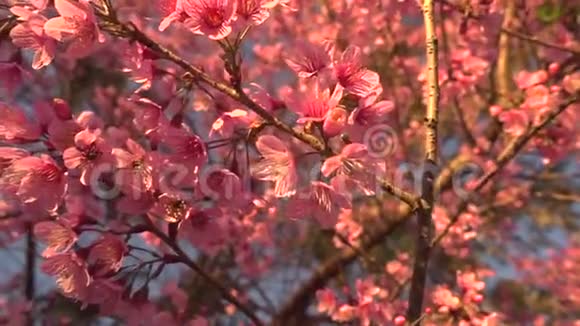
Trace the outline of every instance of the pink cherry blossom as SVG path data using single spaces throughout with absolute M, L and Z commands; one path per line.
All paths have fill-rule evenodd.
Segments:
M 368 151 L 365 145 L 358 143 L 354 143 L 345 146 L 342 150 L 340 154 L 329 158 L 325 161 L 321 168 L 323 175 L 327 177 L 336 172 L 338 174 L 350 174 L 357 165 L 361 166 L 368 157 Z
M 115 157 L 116 161 L 116 165 L 119 169 L 116 174 L 117 180 L 120 184 L 123 192 L 129 196 L 139 196 L 142 192 L 149 191 L 153 186 L 153 173 L 154 157 L 147 154 L 147 152 L 137 143 L 131 139 L 127 139 L 126 144 L 127 150 L 120 148 L 116 148 L 112 149 L 112 153 Z
M 30 156 L 13 162 L 12 167 L 15 174 L 23 174 L 17 193 L 20 198 L 26 203 L 34 204 L 43 210 L 52 211 L 57 208 L 63 197 L 66 187 L 66 179 L 63 171 L 52 158 L 47 155 L 43 154 L 39 157 Z
M 0 175 L 2 175 L 6 169 L 10 167 L 14 162 L 18 160 L 26 157 L 30 155 L 30 153 L 24 149 L 12 147 L 0 147 Z
M 224 220 L 226 217 L 218 208 L 208 209 L 193 208 L 190 213 L 190 218 L 183 226 L 183 231 L 184 233 L 194 246 L 201 250 L 205 253 L 213 256 L 227 244 L 227 234 Z
M 260 180 L 273 181 L 275 184 L 274 194 L 278 197 L 285 197 L 293 195 L 296 191 L 298 177 L 296 173 L 296 165 L 292 154 L 283 142 L 275 136 L 265 135 L 259 138 L 256 142 L 256 147 L 262 156 L 262 160 L 252 167 L 253 175 Z
M 69 224 L 66 219 L 60 219 L 55 221 L 46 221 L 35 224 L 34 231 L 35 236 L 45 243 L 46 243 L 47 247 L 42 253 L 43 257 L 49 257 L 66 252 L 73 246 L 78 239 L 77 235 Z
M 94 179 L 98 175 L 93 175 L 93 171 L 106 165 L 111 164 L 113 160 L 112 158 L 111 149 L 102 137 L 100 137 L 99 133 L 86 129 L 75 135 L 74 140 L 75 146 L 66 149 L 63 153 L 63 157 L 65 166 L 70 169 L 79 169 L 81 172 L 81 176 L 80 180 L 83 185 L 89 185 L 93 177 Z
M 322 228 L 334 228 L 341 210 L 350 208 L 350 203 L 344 194 L 338 192 L 331 186 L 321 182 L 313 181 L 309 188 L 299 193 L 292 197 L 289 203 L 289 207 L 293 210 L 288 212 L 288 216 L 292 218 L 298 219 L 306 217 L 311 217 L 317 221 Z
M 17 142 L 21 141 L 38 139 L 41 131 L 38 125 L 28 119 L 23 111 L 19 108 L 0 101 L 0 114 L 2 118 L 0 122 L 0 139 L 4 140 Z
M 297 43 L 297 44 L 293 54 L 287 57 L 285 61 L 291 69 L 297 73 L 298 77 L 302 78 L 306 78 L 321 74 L 332 67 L 332 63 L 334 48 L 334 44 L 329 41 L 314 44 L 302 41 Z
M 348 119 L 348 123 L 352 125 L 356 123 L 364 126 L 376 124 L 383 122 L 386 118 L 388 114 L 394 110 L 394 103 L 390 101 L 377 101 L 377 93 L 373 93 L 368 96 L 360 99 L 358 105 L 351 113 Z
M 323 130 L 325 134 L 329 137 L 333 137 L 339 135 L 343 131 L 347 124 L 348 117 L 348 113 L 345 109 L 337 107 L 329 111 L 323 124 Z
M 330 89 L 321 89 L 322 85 L 316 80 L 312 88 L 308 88 L 308 90 L 302 94 L 295 95 L 290 102 L 291 108 L 293 110 L 302 116 L 297 122 L 302 123 L 309 121 L 314 121 L 321 122 L 325 120 L 330 111 L 337 107 L 343 95 L 343 89 L 340 85 L 336 85 L 332 94 L 330 93 Z
M 534 72 L 523 71 L 519 73 L 516 77 L 516 84 L 520 89 L 524 89 L 544 83 L 548 78 L 548 73 L 543 70 L 538 71 Z
M 30 12 L 23 22 L 19 24 L 11 30 L 10 34 L 13 44 L 19 47 L 34 51 L 34 56 L 32 66 L 35 69 L 40 69 L 50 64 L 55 56 L 56 47 L 56 43 L 53 39 L 48 37 L 44 30 L 44 26 L 47 20 L 44 16 L 31 12 Z
M 167 29 L 173 22 L 183 22 L 187 17 L 183 8 L 183 0 L 157 0 L 157 5 L 164 17 L 159 26 L 159 31 L 163 31 Z
M 64 253 L 49 257 L 42 263 L 41 268 L 44 273 L 56 277 L 56 282 L 63 295 L 72 299 L 81 300 L 86 297 L 88 288 L 91 281 L 91 277 L 88 273 L 86 263 L 74 253 Z
M 183 8 L 189 17 L 185 22 L 186 26 L 191 29 L 193 33 L 205 35 L 209 38 L 215 40 L 220 40 L 228 36 L 232 30 L 232 24 L 236 17 L 237 0 L 183 0 Z
M 268 8 L 265 4 L 265 0 L 237 0 L 237 12 L 238 19 L 242 20 L 246 22 L 246 24 L 259 25 L 263 23 L 270 15 Z
M 362 98 L 366 97 L 372 93 L 380 94 L 382 90 L 380 83 L 378 74 L 363 67 L 361 60 L 361 49 L 356 46 L 349 46 L 342 54 L 341 59 L 334 64 L 334 71 L 339 83 L 343 86 L 346 91 Z
M 165 141 L 172 151 L 172 159 L 180 163 L 186 163 L 190 166 L 194 167 L 198 167 L 207 161 L 207 153 L 205 145 L 200 137 L 195 134 L 181 128 L 169 127 L 165 131 L 166 136 Z
M 96 43 L 102 43 L 106 40 L 98 28 L 96 19 L 92 10 L 90 4 L 87 0 L 81 0 L 77 3 L 70 0 L 55 0 L 55 7 L 61 16 L 48 20 L 44 25 L 45 33 L 58 41 L 68 43 L 67 54 L 74 58 L 79 58 L 84 57 L 91 53 Z
M 167 194 L 163 194 L 158 197 L 157 201 L 154 206 L 150 209 L 149 215 L 155 218 L 160 218 L 170 223 L 178 223 L 187 219 L 191 216 L 192 205 L 183 199 L 173 195 Z
M 241 127 L 245 127 L 249 125 L 251 121 L 251 119 L 247 111 L 239 109 L 235 109 L 235 110 L 228 112 L 223 113 L 219 118 L 215 120 L 209 133 L 210 137 L 217 134 L 224 138 L 229 138 L 233 136 L 235 130 Z
M 525 112 L 515 109 L 517 110 L 511 110 L 502 112 L 499 116 L 499 119 L 504 125 L 506 132 L 514 136 L 519 136 L 523 134 L 526 130 L 529 124 L 529 116 Z
M 98 277 L 107 275 L 107 274 L 115 272 L 122 266 L 123 258 L 127 250 L 125 242 L 118 237 L 110 234 L 105 234 L 103 237 L 92 245 L 86 262 L 94 269 L 93 275 Z
M 336 308 L 337 304 L 337 300 L 333 291 L 328 289 L 324 289 L 317 291 L 316 295 L 319 302 L 318 303 L 318 311 L 322 313 L 327 313 L 332 314 Z

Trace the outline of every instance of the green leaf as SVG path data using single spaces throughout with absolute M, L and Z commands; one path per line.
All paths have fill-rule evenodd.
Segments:
M 538 7 L 537 12 L 538 19 L 544 23 L 549 24 L 556 22 L 557 20 L 561 18 L 564 12 L 561 4 L 558 0 L 558 2 L 548 0 Z

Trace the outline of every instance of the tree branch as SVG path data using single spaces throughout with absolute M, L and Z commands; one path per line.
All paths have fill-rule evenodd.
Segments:
M 26 228 L 26 254 L 25 277 L 25 295 L 26 299 L 31 305 L 31 310 L 28 315 L 27 320 L 28 325 L 34 325 L 34 313 L 32 310 L 35 297 L 35 284 L 36 250 L 36 246 L 33 229 L 33 224 L 29 223 Z
M 205 271 L 194 261 L 183 250 L 176 242 L 154 225 L 150 219 L 146 217 L 145 219 L 150 227 L 151 232 L 157 236 L 161 240 L 172 249 L 182 262 L 198 274 L 206 281 L 218 290 L 223 298 L 235 306 L 253 322 L 255 326 L 259 326 L 264 325 L 251 309 L 230 293 L 230 292 L 221 282 Z
M 204 83 L 244 105 L 253 111 L 270 124 L 300 140 L 320 152 L 327 152 L 328 150 L 324 144 L 318 138 L 303 131 L 289 126 L 276 117 L 271 114 L 265 109 L 253 101 L 243 92 L 222 82 L 215 80 L 200 68 L 195 66 L 165 47 L 150 38 L 131 23 L 127 24 L 120 22 L 110 9 L 110 14 L 97 11 L 97 15 L 103 20 L 102 28 L 113 35 L 120 36 L 139 42 L 153 51 L 162 59 L 169 60 L 176 64 L 189 73 L 197 80 Z
M 425 168 L 422 181 L 422 199 L 425 204 L 417 210 L 418 224 L 419 230 L 416 241 L 415 256 L 407 315 L 407 321 L 420 323 L 426 278 L 433 234 L 432 221 L 432 211 L 434 204 L 434 193 L 435 171 L 438 159 L 438 128 L 439 100 L 440 94 L 438 72 L 438 41 L 435 28 L 434 9 L 434 0 L 424 0 L 422 9 L 425 27 L 427 70 L 427 84 L 428 94 L 425 118 Z
M 370 234 L 362 240 L 356 251 L 351 248 L 346 248 L 324 262 L 324 263 L 317 267 L 308 280 L 301 285 L 289 298 L 286 302 L 279 310 L 274 319 L 273 325 L 282 325 L 300 312 L 305 310 L 309 304 L 311 298 L 315 291 L 325 286 L 326 282 L 330 279 L 338 275 L 342 268 L 357 259 L 360 252 L 365 252 L 378 245 L 395 230 L 406 222 L 410 217 L 414 211 L 411 206 L 404 206 L 400 212 L 395 216 L 385 220 L 383 224 L 375 225 L 373 229 L 368 231 Z M 442 170 L 434 184 L 434 193 L 438 193 L 442 189 L 446 188 L 451 182 L 455 170 L 459 169 L 466 161 L 466 157 L 459 156 L 448 164 L 446 168 Z
M 555 49 L 564 52 L 568 52 L 578 56 L 580 56 L 580 48 L 573 48 L 545 41 L 535 36 L 528 35 L 523 33 L 506 28 L 507 27 L 502 27 L 501 32 L 513 37 L 526 41 L 540 45 L 544 47 Z

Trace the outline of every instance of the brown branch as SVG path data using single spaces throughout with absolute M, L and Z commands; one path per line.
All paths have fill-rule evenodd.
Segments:
M 275 318 L 273 325 L 278 325 L 287 320 L 290 320 L 293 315 L 307 307 L 314 292 L 324 286 L 328 280 L 338 275 L 342 268 L 354 261 L 357 257 L 357 252 L 349 248 L 347 248 L 327 260 L 315 270 L 311 276 L 290 298 L 282 307 Z M 387 221 L 385 224 L 377 225 L 374 231 L 363 241 L 359 247 L 362 250 L 368 250 L 379 244 L 397 228 L 406 222 L 412 213 L 411 207 L 405 207 L 398 215 Z M 551 121 L 565 109 L 561 107 L 548 116 L 546 120 L 538 126 L 534 127 L 533 131 L 514 141 L 517 146 L 508 146 L 509 150 L 503 151 L 510 154 L 502 154 L 497 160 L 502 164 L 496 164 L 496 168 L 503 167 L 522 149 L 525 144 Z M 449 163 L 447 168 L 442 170 L 435 182 L 435 193 L 447 188 L 453 177 L 454 172 L 461 168 L 464 163 L 468 162 L 466 157 L 459 156 Z M 496 175 L 499 170 L 497 170 L 488 177 L 479 181 L 477 189 L 480 189 Z M 566 107 L 573 103 L 578 101 L 578 95 L 562 105 Z M 461 208 L 464 204 L 467 208 L 468 200 L 458 205 Z M 434 245 L 441 240 L 439 235 L 435 240 Z
M 521 151 L 530 140 L 542 129 L 559 115 L 573 103 L 580 101 L 580 96 L 576 96 L 567 101 L 562 104 L 547 117 L 543 122 L 529 130 L 527 134 L 513 140 L 511 144 L 506 147 L 496 162 L 495 167 L 477 182 L 471 193 L 475 193 L 479 191 L 510 161 L 514 158 L 517 153 Z M 455 214 L 451 217 L 449 222 L 441 232 L 432 242 L 432 247 L 437 246 L 446 236 L 468 207 L 470 200 L 462 200 L 459 204 Z M 406 279 L 402 284 L 406 284 L 410 279 Z M 398 287 L 397 291 L 401 291 Z M 392 297 L 393 299 L 397 297 Z
M 120 22 L 112 15 L 103 15 L 102 13 L 98 16 L 104 20 L 103 28 L 113 35 L 119 35 L 139 42 L 153 51 L 161 58 L 173 62 L 192 75 L 196 80 L 204 83 L 244 105 L 256 113 L 270 125 L 291 135 L 312 147 L 323 155 L 333 155 L 332 149 L 316 137 L 303 131 L 291 127 L 272 115 L 258 104 L 254 102 L 240 89 L 234 88 L 224 83 L 215 80 L 200 69 L 165 47 L 150 38 L 138 29 L 132 24 L 127 25 Z M 414 209 L 418 206 L 419 200 L 415 195 L 397 187 L 385 180 L 379 180 L 383 190 L 406 203 Z
M 33 309 L 35 296 L 35 286 L 36 248 L 36 244 L 33 229 L 32 223 L 29 223 L 26 228 L 26 249 L 25 282 L 25 296 L 27 301 L 32 304 L 31 309 Z M 31 310 L 28 314 L 27 321 L 28 325 L 34 325 L 34 312 Z
M 434 192 L 435 174 L 438 158 L 438 130 L 439 100 L 440 94 L 438 72 L 438 42 L 436 33 L 434 13 L 434 0 L 424 0 L 422 9 L 425 28 L 427 66 L 427 84 L 428 94 L 425 118 L 425 170 L 423 174 L 421 197 L 425 204 L 417 210 L 418 226 L 419 228 L 416 241 L 415 256 L 407 315 L 407 320 L 414 321 L 420 326 L 426 279 L 433 235 L 432 218 L 432 211 L 435 201 Z
M 539 45 L 561 51 L 571 53 L 575 55 L 580 55 L 580 48 L 573 48 L 549 42 L 541 39 L 535 36 L 528 35 L 517 31 L 515 31 L 505 27 L 502 27 L 501 32 L 513 37 Z
M 385 219 L 384 223 L 373 226 L 373 230 L 367 230 L 370 234 L 364 238 L 356 251 L 351 248 L 346 248 L 328 259 L 313 272 L 309 279 L 305 282 L 294 292 L 280 309 L 274 319 L 273 325 L 283 325 L 308 307 L 311 298 L 315 291 L 325 286 L 326 282 L 339 274 L 343 267 L 351 263 L 356 260 L 360 252 L 365 252 L 378 245 L 395 230 L 402 225 L 411 217 L 414 210 L 409 206 L 405 206 L 399 213 L 389 219 Z M 450 185 L 455 170 L 459 169 L 467 160 L 462 156 L 458 156 L 444 169 L 441 172 L 434 183 L 434 193 L 438 193 L 442 189 L 444 189 Z
M 562 103 L 538 124 L 530 128 L 526 133 L 519 137 L 513 139 L 504 149 L 499 155 L 492 169 L 482 176 L 474 185 L 469 197 L 478 192 L 495 176 L 524 148 L 527 143 L 545 127 L 573 104 L 580 102 L 580 94 L 577 94 Z M 433 245 L 437 245 L 447 234 L 452 226 L 458 221 L 459 217 L 470 201 L 469 198 L 466 200 L 462 200 L 459 205 L 458 213 L 456 213 L 442 232 L 437 237 L 433 242 Z
M 174 239 L 172 239 L 153 224 L 153 223 L 149 218 L 145 217 L 146 222 L 147 222 L 151 232 L 154 234 L 168 246 L 172 249 L 182 262 L 194 271 L 201 277 L 219 291 L 221 295 L 224 299 L 232 304 L 244 314 L 257 326 L 263 325 L 262 321 L 259 319 L 251 309 L 230 293 L 230 292 L 221 282 L 205 271 L 194 261 L 183 250 Z
M 169 60 L 176 64 L 189 73 L 197 80 L 204 83 L 244 105 L 253 111 L 270 124 L 300 140 L 320 152 L 328 152 L 327 147 L 318 138 L 303 131 L 293 128 L 271 114 L 265 109 L 250 99 L 241 89 L 237 89 L 219 81 L 215 80 L 201 69 L 190 63 L 169 49 L 150 38 L 131 23 L 125 24 L 119 21 L 114 14 L 106 14 L 102 12 L 96 12 L 103 22 L 101 28 L 113 35 L 120 36 L 139 42 L 153 51 L 162 59 Z

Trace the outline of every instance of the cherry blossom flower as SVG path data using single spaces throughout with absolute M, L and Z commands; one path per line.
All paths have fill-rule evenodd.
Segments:
M 518 88 L 522 89 L 526 89 L 537 85 L 542 84 L 547 81 L 548 77 L 549 77 L 547 72 L 543 70 L 534 72 L 522 71 L 516 76 L 515 80 Z
M 183 8 L 183 0 L 157 0 L 157 5 L 161 13 L 164 17 L 159 26 L 159 31 L 163 31 L 167 29 L 173 22 L 183 22 L 187 17 Z
M 342 209 L 349 209 L 351 204 L 345 195 L 336 191 L 333 187 L 325 183 L 317 181 L 312 181 L 310 187 L 306 190 L 295 195 L 291 199 L 288 204 L 293 209 L 288 211 L 289 218 L 300 219 L 310 216 L 316 220 L 322 228 L 329 229 L 334 228 L 338 219 L 338 215 L 341 213 Z
M 196 207 L 191 210 L 189 220 L 182 226 L 182 231 L 195 247 L 207 254 L 213 256 L 227 244 L 227 235 L 225 221 L 224 222 L 225 217 L 220 209 L 216 208 L 203 209 Z
M 24 112 L 18 107 L 9 105 L 0 101 L 0 115 L 3 117 L 0 120 L 0 139 L 13 142 L 28 141 L 37 140 L 40 136 L 41 131 L 39 125 L 28 120 Z
M 167 194 L 162 194 L 157 200 L 155 204 L 151 209 L 149 214 L 150 216 L 160 218 L 170 223 L 178 223 L 187 219 L 190 217 L 192 206 L 188 202 L 183 199 L 173 195 Z
M 362 168 L 362 165 L 368 157 L 368 150 L 364 144 L 356 143 L 346 145 L 342 150 L 340 154 L 328 158 L 323 164 L 321 168 L 322 174 L 327 177 L 336 172 L 338 174 L 351 174 L 354 168 Z
M 91 246 L 87 260 L 87 263 L 94 269 L 93 276 L 98 277 L 105 276 L 110 273 L 118 271 L 122 264 L 124 256 L 127 252 L 127 248 L 124 241 L 118 237 L 111 234 L 105 234 L 96 242 Z
M 126 144 L 127 150 L 120 148 L 113 148 L 112 153 L 116 159 L 116 165 L 119 169 L 117 172 L 116 179 L 120 184 L 125 195 L 129 195 L 135 197 L 140 196 L 142 192 L 149 191 L 153 186 L 153 156 L 149 155 L 140 145 L 131 139 L 127 139 Z
M 30 155 L 30 153 L 24 149 L 12 147 L 0 147 L 0 175 L 2 175 L 6 169 L 10 167 L 14 161 L 24 158 Z
M 318 301 L 318 311 L 322 313 L 332 314 L 337 306 L 337 299 L 333 291 L 329 289 L 321 289 L 316 292 L 316 296 Z
M 388 114 L 394 110 L 394 103 L 390 101 L 376 101 L 378 96 L 375 92 L 365 97 L 360 99 L 357 107 L 351 113 L 347 122 L 352 125 L 356 123 L 365 126 L 376 124 L 383 122 Z
M 516 110 L 503 111 L 499 116 L 499 119 L 503 124 L 505 132 L 514 136 L 519 136 L 523 134 L 527 130 L 529 123 L 529 115 L 521 110 L 514 109 Z
M 51 211 L 55 210 L 58 206 L 62 199 L 66 188 L 66 180 L 64 173 L 53 159 L 47 155 L 43 154 L 39 157 L 30 156 L 16 161 L 11 165 L 15 174 L 23 174 L 17 193 L 24 203 L 29 203 L 33 204 L 42 210 Z
M 102 314 L 113 314 L 118 304 L 122 299 L 123 287 L 120 285 L 109 279 L 98 278 L 91 281 L 88 287 L 86 296 L 83 300 L 83 305 L 90 305 L 88 304 L 98 305 Z
M 26 13 L 26 9 L 24 9 L 27 16 L 24 21 L 13 28 L 10 32 L 13 44 L 19 47 L 32 50 L 34 53 L 32 64 L 33 69 L 40 69 L 50 64 L 55 56 L 56 46 L 56 42 L 45 33 L 44 26 L 47 21 L 45 17 L 39 14 L 31 12 Z
M 183 0 L 183 8 L 189 17 L 185 22 L 186 26 L 191 29 L 193 33 L 205 35 L 212 40 L 220 40 L 226 37 L 231 33 L 232 29 L 231 25 L 236 18 L 237 0 Z
M 56 282 L 63 294 L 67 297 L 78 300 L 83 300 L 87 294 L 88 287 L 91 281 L 91 277 L 88 273 L 86 263 L 74 253 L 63 253 L 46 258 L 43 262 L 41 266 L 42 271 L 47 274 L 56 277 Z
M 283 7 L 287 8 L 293 11 L 296 11 L 297 9 L 289 5 L 293 1 L 291 0 L 264 0 L 263 6 L 266 8 L 270 9 L 274 8 L 279 5 Z
M 228 138 L 232 137 L 236 128 L 241 127 L 245 127 L 249 125 L 252 121 L 247 111 L 239 109 L 235 109 L 235 110 L 228 112 L 223 113 L 212 125 L 209 135 L 211 137 L 216 134 L 218 134 L 224 138 Z
M 25 82 L 30 75 L 29 72 L 23 69 L 20 64 L 14 63 L 10 63 L 0 62 L 0 75 L 4 76 L 0 81 L 0 91 L 4 90 L 8 94 L 14 94 L 17 89 Z
M 122 62 L 123 66 L 122 71 L 127 73 L 130 75 L 130 79 L 136 83 L 141 84 L 133 93 L 137 93 L 148 90 L 151 88 L 153 80 L 155 76 L 155 69 L 153 64 L 155 57 L 149 49 L 138 43 L 125 42 L 121 51 L 123 58 Z
M 113 157 L 111 153 L 111 149 L 103 138 L 100 137 L 99 132 L 94 132 L 86 129 L 76 134 L 74 139 L 75 147 L 70 147 L 63 152 L 63 157 L 65 166 L 70 169 L 80 169 L 81 173 L 81 183 L 84 185 L 89 185 L 92 178 L 97 177 L 92 174 L 94 169 L 110 164 L 113 162 Z
M 207 151 L 204 143 L 200 137 L 195 134 L 180 128 L 168 127 L 165 131 L 166 136 L 164 139 L 166 144 L 168 145 L 172 152 L 171 157 L 175 162 L 186 164 L 194 168 L 199 167 L 207 161 Z
M 338 107 L 329 111 L 323 124 L 323 130 L 326 136 L 333 137 L 339 135 L 344 129 L 346 127 L 349 114 L 345 109 Z
M 310 88 L 303 94 L 299 94 L 293 97 L 290 102 L 291 109 L 301 115 L 302 117 L 298 119 L 298 123 L 304 123 L 308 121 L 321 122 L 325 120 L 330 111 L 334 110 L 338 106 L 343 94 L 343 89 L 340 85 L 336 85 L 332 94 L 331 94 L 329 89 L 321 90 L 321 86 L 318 80 L 316 80 L 312 88 Z
M 307 78 L 324 73 L 325 72 L 332 67 L 332 61 L 334 49 L 334 44 L 329 41 L 314 44 L 301 41 L 297 43 L 292 55 L 288 56 L 285 61 L 290 68 L 297 73 L 298 77 L 303 78 Z
M 49 257 L 66 252 L 73 246 L 78 239 L 77 235 L 74 231 L 69 223 L 64 219 L 60 219 L 53 221 L 47 221 L 36 223 L 34 227 L 34 234 L 39 240 L 46 243 L 48 247 L 42 252 L 43 257 Z
M 274 136 L 269 135 L 259 136 L 256 142 L 256 147 L 262 156 L 262 160 L 252 167 L 252 174 L 259 180 L 273 181 L 275 184 L 274 192 L 276 197 L 287 197 L 295 194 L 298 177 L 296 171 L 296 167 L 292 153 L 281 140 Z
M 362 98 L 366 97 L 373 93 L 380 94 L 382 91 L 378 74 L 365 68 L 362 66 L 361 51 L 360 47 L 356 46 L 350 46 L 343 52 L 339 61 L 334 64 L 334 72 L 338 81 L 346 91 Z
M 236 174 L 226 169 L 218 169 L 216 170 L 212 170 L 208 173 L 205 173 L 200 184 L 202 193 L 206 196 L 210 197 L 217 201 L 233 203 L 242 199 L 242 191 L 240 179 Z
M 67 54 L 72 58 L 81 58 L 86 56 L 91 53 L 96 43 L 105 43 L 104 35 L 98 30 L 97 22 L 88 0 L 81 0 L 77 3 L 70 0 L 55 0 L 55 7 L 60 15 L 47 21 L 44 26 L 45 33 L 58 41 L 68 43 Z
M 236 13 L 237 13 L 238 19 L 245 21 L 247 25 L 248 24 L 254 25 L 256 26 L 262 24 L 270 15 L 268 8 L 264 4 L 265 0 L 238 0 Z
M 431 299 L 435 305 L 439 306 L 439 312 L 443 313 L 447 313 L 451 310 L 457 310 L 461 306 L 461 302 L 460 298 L 456 296 L 447 288 L 443 286 L 437 286 L 433 292 Z

